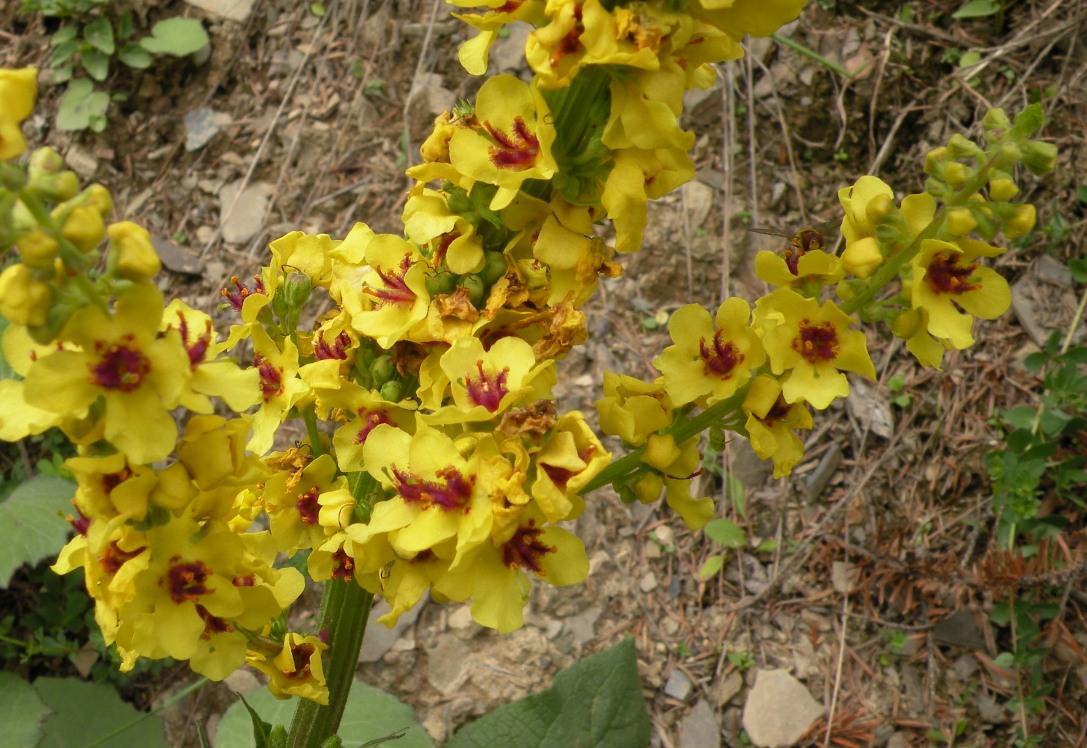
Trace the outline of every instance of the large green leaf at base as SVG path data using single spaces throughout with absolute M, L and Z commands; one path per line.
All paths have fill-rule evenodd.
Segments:
M 0 588 L 6 588 L 15 570 L 24 563 L 34 564 L 57 553 L 64 545 L 71 527 L 62 516 L 72 511 L 71 500 L 75 492 L 75 486 L 72 482 L 53 476 L 37 476 L 17 487 L 0 505 Z
M 420 725 L 414 710 L 389 693 L 357 680 L 352 685 L 338 733 L 345 746 L 356 746 L 379 738 L 396 735 L 403 730 L 403 736 L 388 740 L 386 744 L 392 748 L 434 748 L 434 744 Z M 220 722 L 215 740 L 215 748 L 254 748 L 255 742 L 251 718 L 240 700 L 228 709 Z M 266 688 L 245 696 L 250 706 L 267 722 L 273 725 L 280 724 L 289 726 L 298 698 L 283 700 L 275 698 Z
M 15 748 L 32 748 L 37 745 L 42 735 L 41 722 L 50 711 L 35 692 L 32 686 L 21 678 L 11 673 L 0 672 L 0 723 L 3 733 L 3 744 Z
M 99 748 L 170 748 L 164 737 L 162 722 L 158 717 L 139 712 L 130 705 L 122 701 L 113 687 L 103 684 L 86 683 L 73 678 L 41 677 L 34 682 L 34 688 L 53 713 L 43 725 L 44 737 L 36 748 L 69 748 L 94 745 Z
M 516 746 L 520 748 L 551 748 L 558 746 L 593 748 L 639 748 L 649 743 L 650 723 L 637 670 L 636 651 L 632 640 L 628 639 L 610 649 L 579 662 L 557 674 L 550 689 L 499 708 L 460 729 L 445 748 L 493 748 L 497 746 Z

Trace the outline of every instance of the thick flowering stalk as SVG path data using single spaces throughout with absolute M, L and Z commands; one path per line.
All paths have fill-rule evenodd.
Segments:
M 80 188 L 48 150 L 32 154 L 27 167 L 0 163 L 0 250 L 16 258 L 0 277 L 0 310 L 12 323 L 3 335 L 4 354 L 20 377 L 0 383 L 15 415 L 0 411 L 0 437 L 13 440 L 57 426 L 82 450 L 68 465 L 79 481 L 72 522 L 77 534 L 60 555 L 58 572 L 83 567 L 102 631 L 131 668 L 137 657 L 189 659 L 195 670 L 220 679 L 244 662 L 268 674 L 273 693 L 304 697 L 289 732 L 291 746 L 318 746 L 336 730 L 355 668 L 373 594 L 388 600 L 390 626 L 429 591 L 435 601 L 468 601 L 475 621 L 504 633 L 520 627 L 532 583 L 577 584 L 589 572 L 585 547 L 563 524 L 581 515 L 589 491 L 611 482 L 625 501 L 665 502 L 695 529 L 716 513 L 712 498 L 693 495 L 703 431 L 741 433 L 784 477 L 804 455 L 797 432 L 812 428 L 812 413 L 849 394 L 848 373 L 875 376 L 860 322 L 885 319 L 921 360 L 937 366 L 945 346 L 970 345 L 972 318 L 1001 314 L 1007 285 L 981 263 L 998 252 L 987 241 L 1028 231 L 1033 213 L 1014 203 L 1013 165 L 1045 171 L 1050 149 L 1030 139 L 1038 122 L 991 118 L 986 150 L 963 139 L 930 157 L 928 191 L 895 204 L 889 186 L 867 177 L 841 192 L 847 250 L 836 258 L 811 236 L 799 236 L 784 256 L 760 254 L 755 269 L 776 290 L 754 304 L 730 298 L 713 313 L 691 304 L 675 313 L 653 382 L 608 372 L 598 409 L 602 431 L 619 437 L 630 452 L 615 462 L 579 411 L 560 413 L 552 395 L 557 361 L 589 335 L 582 308 L 601 279 L 621 273 L 614 254 L 640 248 L 648 203 L 693 177 L 692 135 L 679 127 L 684 90 L 713 83 L 712 63 L 740 57 L 743 34 L 768 35 L 800 12 L 799 0 L 668 3 L 531 0 L 519 3 L 456 3 L 480 33 L 460 50 L 469 71 L 484 73 L 489 45 L 504 24 L 520 19 L 535 26 L 526 46 L 532 81 L 501 75 L 484 82 L 474 103 L 462 102 L 436 119 L 404 207 L 404 235 L 378 234 L 360 222 L 342 240 L 293 232 L 271 243 L 271 262 L 249 281 L 232 278 L 222 306 L 237 316 L 227 335 L 219 337 L 207 316 L 176 301 L 167 305 L 150 281 L 159 267 L 146 232 L 131 223 L 109 223 L 112 206 L 104 187 Z M 0 74 L 0 153 L 10 160 L 25 148 L 11 132 L 29 113 L 33 74 Z M 287 632 L 285 611 L 302 590 L 302 575 L 274 559 L 304 552 L 310 578 L 327 585 L 317 631 Z M 278 450 L 281 425 L 300 418 L 308 437 Z M 314 289 L 333 306 L 308 326 Z M 213 415 L 217 402 L 234 414 L 228 420 Z M 606 220 L 614 228 L 614 241 L 597 229 Z

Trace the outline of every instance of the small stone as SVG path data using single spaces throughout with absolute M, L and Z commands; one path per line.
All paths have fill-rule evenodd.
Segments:
M 564 623 L 565 630 L 570 633 L 575 645 L 579 647 L 591 642 L 595 637 L 595 624 L 603 612 L 603 607 L 595 604 L 578 614 L 567 619 Z
M 664 694 L 669 697 L 682 702 L 686 702 L 693 692 L 694 686 L 689 677 L 679 668 L 673 667 L 664 686 Z
M 198 150 L 210 142 L 219 131 L 223 124 L 229 123 L 230 119 L 229 115 L 215 112 L 208 108 L 201 108 L 189 112 L 184 115 L 183 120 L 186 130 L 186 150 L 190 152 Z
M 98 168 L 98 161 L 90 152 L 76 145 L 70 147 L 65 156 L 65 163 L 80 177 L 84 180 L 88 180 L 92 179 Z
M 462 605 L 449 614 L 447 618 L 447 623 L 450 628 L 460 630 L 467 629 L 475 625 L 471 615 L 470 606 L 466 605 Z
M 532 26 L 520 21 L 504 26 L 508 33 L 506 37 L 496 39 L 490 52 L 489 61 L 491 70 L 499 72 L 517 72 L 525 67 L 524 53 L 526 42 L 530 33 L 534 30 Z
M 786 671 L 780 669 L 757 672 L 755 684 L 746 701 L 743 713 L 743 725 L 754 745 L 764 748 L 784 748 L 797 742 L 824 712 L 822 705 L 815 701 L 804 685 Z
M 251 13 L 255 4 L 255 0 L 186 0 L 187 4 L 191 5 L 218 17 L 239 23 L 246 21 Z
M 259 182 L 251 184 L 241 190 L 242 180 L 238 180 L 227 185 L 220 191 L 221 231 L 223 240 L 232 244 L 239 244 L 247 242 L 257 235 L 263 226 L 270 198 L 274 192 L 274 186 L 269 183 Z
M 853 587 L 853 569 L 852 564 L 842 561 L 834 561 L 831 567 L 831 579 L 833 588 L 840 594 L 849 594 Z
M 682 748 L 721 748 L 720 731 L 712 710 L 704 699 L 699 699 L 691 710 L 679 723 L 679 742 Z
M 639 588 L 644 593 L 650 592 L 656 588 L 658 584 L 655 574 L 651 571 L 649 571 L 643 576 L 639 582 Z

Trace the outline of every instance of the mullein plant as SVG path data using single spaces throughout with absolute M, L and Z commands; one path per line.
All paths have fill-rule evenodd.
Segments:
M 923 365 L 939 368 L 945 350 L 972 345 L 973 318 L 995 319 L 1009 307 L 1008 283 L 983 263 L 1002 252 L 990 241 L 1020 237 L 1034 226 L 1034 208 L 1014 202 L 1019 164 L 1037 175 L 1053 169 L 1055 148 L 1032 139 L 1043 118 L 1037 106 L 1010 120 L 996 109 L 983 121 L 983 145 L 958 136 L 928 155 L 926 191 L 897 200 L 890 185 L 867 175 L 839 192 L 845 249 L 839 257 L 808 241 L 757 256 L 757 273 L 776 289 L 753 304 L 731 297 L 713 312 L 691 304 L 674 313 L 654 382 L 608 372 L 597 408 L 602 432 L 619 437 L 627 454 L 614 460 L 580 411 L 560 412 L 552 395 L 558 360 L 589 336 L 583 307 L 601 279 L 621 273 L 615 254 L 640 248 L 647 204 L 693 177 L 692 136 L 678 125 L 685 89 L 713 84 L 713 63 L 739 57 L 744 34 L 769 35 L 800 12 L 802 0 L 601 3 L 597 0 L 529 0 L 519 3 L 454 2 L 478 33 L 459 50 L 468 72 L 485 73 L 489 47 L 505 23 L 524 20 L 535 27 L 525 47 L 532 81 L 499 75 L 435 120 L 403 213 L 404 235 L 377 234 L 360 222 L 342 240 L 295 231 L 271 243 L 271 262 L 249 280 L 231 279 L 222 306 L 236 321 L 221 335 L 207 314 L 161 294 L 153 282 L 160 266 L 147 232 L 131 222 L 112 222 L 110 193 L 99 184 L 84 188 L 47 147 L 26 155 L 20 124 L 34 108 L 36 70 L 0 70 L 0 295 L 4 357 L 18 376 L 0 381 L 0 439 L 15 440 L 58 427 L 80 450 L 67 465 L 79 483 L 70 520 L 76 532 L 53 567 L 62 574 L 82 567 L 102 632 L 131 668 L 139 657 L 186 659 L 197 672 L 219 680 L 245 663 L 267 673 L 274 694 L 303 696 L 291 727 L 290 746 L 319 746 L 338 726 L 374 593 L 390 602 L 389 625 L 428 593 L 436 601 L 469 601 L 475 621 L 504 633 L 518 628 L 533 579 L 555 585 L 577 585 L 589 571 L 585 547 L 564 524 L 580 516 L 588 491 L 611 484 L 625 501 L 666 502 L 691 528 L 701 528 L 716 512 L 712 498 L 692 494 L 704 434 L 742 433 L 781 478 L 800 461 L 813 414 L 850 392 L 846 372 L 875 377 L 861 323 L 883 320 Z M 303 574 L 280 560 L 304 552 L 308 577 L 326 587 L 317 631 L 289 632 L 286 612 L 305 587 Z M 307 438 L 279 451 L 276 433 L 288 418 L 304 422 Z

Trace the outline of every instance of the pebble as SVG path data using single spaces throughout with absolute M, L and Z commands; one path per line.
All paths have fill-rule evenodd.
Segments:
M 783 748 L 795 744 L 824 712 L 823 706 L 814 699 L 803 684 L 783 669 L 758 671 L 755 684 L 746 701 L 742 717 L 743 725 L 753 744 L 762 748 Z

